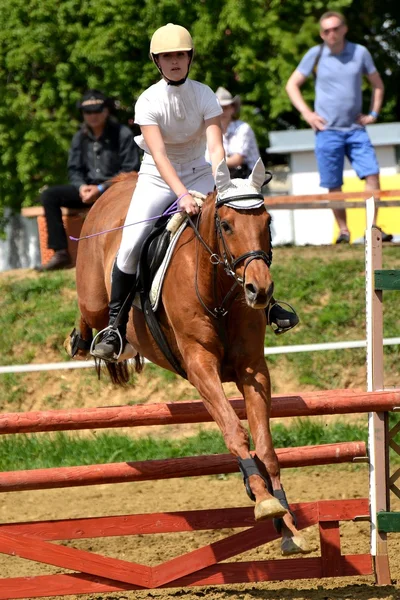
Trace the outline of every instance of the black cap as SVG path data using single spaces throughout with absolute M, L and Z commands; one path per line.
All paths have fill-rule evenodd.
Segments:
M 101 112 L 107 105 L 107 99 L 105 95 L 100 91 L 92 89 L 84 93 L 81 100 L 78 104 L 78 108 L 84 112 L 93 113 Z

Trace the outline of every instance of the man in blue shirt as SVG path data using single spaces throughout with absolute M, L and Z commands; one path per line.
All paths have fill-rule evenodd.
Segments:
M 363 46 L 349 42 L 345 38 L 348 29 L 343 15 L 332 10 L 323 14 L 320 20 L 320 34 L 324 44 L 309 49 L 287 82 L 286 90 L 292 103 L 316 133 L 316 145 L 315 150 L 322 187 L 328 188 L 330 192 L 342 191 L 344 160 L 346 155 L 360 179 L 365 179 L 366 189 L 372 191 L 380 188 L 379 175 L 379 168 L 374 149 L 365 128 L 366 125 L 376 122 L 383 101 L 384 85 L 368 50 Z M 334 214 L 340 230 L 336 243 L 347 243 L 351 240 L 347 225 L 345 209 L 334 209 Z M 314 112 L 305 102 L 300 89 L 312 72 L 315 78 L 315 107 Z M 372 86 L 371 108 L 368 115 L 362 113 L 362 80 L 364 74 Z M 382 232 L 382 241 L 391 241 L 392 236 Z

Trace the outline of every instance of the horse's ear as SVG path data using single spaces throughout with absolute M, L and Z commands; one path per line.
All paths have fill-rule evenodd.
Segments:
M 249 177 L 249 183 L 258 189 L 261 190 L 266 178 L 265 171 L 265 167 L 260 157 L 254 166 L 252 171 Z
M 215 174 L 215 179 L 216 187 L 218 192 L 222 192 L 229 186 L 231 182 L 229 170 L 226 163 L 224 158 L 217 167 Z

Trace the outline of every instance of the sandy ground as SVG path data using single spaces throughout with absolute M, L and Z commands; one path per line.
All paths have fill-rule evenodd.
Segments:
M 219 508 L 250 505 L 238 475 L 223 478 L 211 477 L 99 486 L 61 490 L 48 490 L 2 494 L 1 521 L 6 522 L 169 511 L 189 509 Z M 67 597 L 86 600 L 137 599 L 159 598 L 165 600 L 177 597 L 192 600 L 199 598 L 243 600 L 285 600 L 392 600 L 400 598 L 400 537 L 393 534 L 388 538 L 393 586 L 375 587 L 373 577 L 342 578 L 277 582 L 216 587 L 144 591 L 72 596 Z M 225 530 L 135 536 L 66 542 L 67 545 L 126 560 L 136 561 L 143 564 L 154 565 L 217 540 L 233 532 Z M 348 466 L 333 466 L 316 469 L 290 470 L 283 472 L 283 479 L 289 499 L 293 502 L 335 498 L 358 498 L 367 496 L 368 479 L 366 467 L 362 465 L 356 468 Z M 61 572 L 55 568 L 10 556 L 0 555 L 0 577 L 16 577 Z M 368 553 L 369 543 L 369 527 L 367 523 L 350 523 L 341 524 L 342 553 Z M 241 555 L 242 560 L 250 559 L 259 560 L 280 558 L 279 542 L 276 541 Z M 316 526 L 306 530 L 309 541 L 318 545 L 318 534 Z M 318 551 L 310 555 L 318 556 Z

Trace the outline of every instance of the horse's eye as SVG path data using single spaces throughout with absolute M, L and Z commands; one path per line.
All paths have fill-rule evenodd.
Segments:
M 230 226 L 226 221 L 222 221 L 221 224 L 221 226 L 224 232 L 228 233 L 232 233 L 232 230 Z

